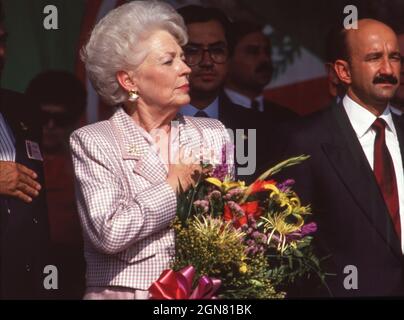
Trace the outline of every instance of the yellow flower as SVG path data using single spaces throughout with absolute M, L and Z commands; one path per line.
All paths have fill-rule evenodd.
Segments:
M 226 180 L 222 182 L 222 181 L 218 179 L 213 177 L 209 177 L 209 178 L 204 179 L 208 182 L 216 186 L 224 193 L 231 189 L 238 188 L 244 189 L 245 187 L 245 182 L 243 181 L 230 181 Z
M 239 269 L 240 273 L 244 273 L 243 274 L 247 272 L 247 268 L 248 269 L 246 264 L 242 264 Z

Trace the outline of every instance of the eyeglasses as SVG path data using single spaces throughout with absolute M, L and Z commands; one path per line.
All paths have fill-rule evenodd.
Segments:
M 185 61 L 190 66 L 194 66 L 200 64 L 203 60 L 206 52 L 208 52 L 210 58 L 214 63 L 219 64 L 223 64 L 227 61 L 229 53 L 227 46 L 223 44 L 224 45 L 216 45 L 208 46 L 208 48 L 203 48 L 202 46 L 192 45 L 188 45 L 184 47 Z

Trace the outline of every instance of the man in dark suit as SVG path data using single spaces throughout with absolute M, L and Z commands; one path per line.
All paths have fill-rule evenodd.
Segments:
M 232 102 L 247 108 L 266 113 L 261 115 L 266 118 L 275 117 L 280 121 L 291 118 L 296 117 L 294 113 L 288 109 L 266 99 L 263 94 L 264 88 L 271 82 L 273 73 L 272 54 L 271 44 L 269 38 L 264 34 L 262 25 L 250 21 L 240 20 L 232 23 L 232 29 L 231 40 L 233 49 L 229 57 L 229 71 L 226 78 L 225 91 Z
M 316 248 L 321 258 L 329 255 L 323 266 L 324 271 L 334 274 L 325 278 L 333 297 L 404 296 L 403 228 L 404 224 L 404 185 L 403 165 L 404 161 L 404 120 L 392 111 L 389 102 L 397 89 L 400 77 L 400 54 L 395 33 L 386 25 L 376 20 L 364 19 L 358 21 L 358 29 L 342 30 L 336 44 L 342 47 L 341 56 L 335 61 L 335 72 L 348 89 L 341 103 L 311 116 L 290 141 L 290 155 L 307 154 L 311 156 L 306 162 L 288 170 L 287 175 L 296 179 L 295 189 L 305 203 L 312 203 L 313 218 L 318 224 L 318 231 L 315 237 Z M 304 295 L 329 296 L 325 289 L 306 286 L 300 294 Z
M 40 128 L 34 124 L 35 115 L 31 112 L 29 104 L 22 95 L 0 88 L 0 249 L 0 299 L 28 299 L 45 297 L 45 290 L 43 282 L 45 277 L 44 268 L 47 263 L 48 243 L 48 226 L 43 179 L 42 158 L 39 146 L 40 138 Z M 6 33 L 0 20 L 0 67 L 4 66 Z
M 188 32 L 189 40 L 184 49 L 186 61 L 192 70 L 190 77 L 190 91 L 191 101 L 189 105 L 182 107 L 183 115 L 209 117 L 219 119 L 229 129 L 233 132 L 236 144 L 236 161 L 238 165 L 238 176 L 249 181 L 257 174 L 256 170 L 278 153 L 275 147 L 280 146 L 275 138 L 275 133 L 270 138 L 268 131 L 273 132 L 277 125 L 276 121 L 277 117 L 273 118 L 273 125 L 266 125 L 265 130 L 262 124 L 262 115 L 259 111 L 243 107 L 232 102 L 222 89 L 228 70 L 228 59 L 233 50 L 231 38 L 232 28 L 227 16 L 218 9 L 191 5 L 178 9 L 179 13 L 184 19 Z M 244 144 L 244 153 L 240 146 Z M 247 139 L 241 144 L 243 137 Z M 268 149 L 268 142 L 272 144 Z M 238 134 L 235 129 L 239 129 Z M 256 132 L 248 131 L 250 129 Z

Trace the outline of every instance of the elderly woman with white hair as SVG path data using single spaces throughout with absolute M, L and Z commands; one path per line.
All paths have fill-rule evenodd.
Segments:
M 83 127 L 73 133 L 70 141 L 77 183 L 77 203 L 84 234 L 84 249 L 87 266 L 85 299 L 126 299 L 147 298 L 149 287 L 169 265 L 174 253 L 174 233 L 170 225 L 175 218 L 179 185 L 186 190 L 196 181 L 198 175 L 202 173 L 201 162 L 207 153 L 219 160 L 224 146 L 229 142 L 229 136 L 221 123 L 212 119 L 185 117 L 178 114 L 179 108 L 190 102 L 188 79 L 190 69 L 185 63 L 181 47 L 188 41 L 183 19 L 167 4 L 155 1 L 132 1 L 113 10 L 97 24 L 82 52 L 82 57 L 91 81 L 98 93 L 109 105 L 118 107 L 113 116 L 108 120 Z

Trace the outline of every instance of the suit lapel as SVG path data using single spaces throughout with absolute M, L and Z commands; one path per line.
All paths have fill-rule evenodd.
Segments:
M 153 147 L 152 149 L 152 141 L 144 135 L 126 112 L 121 108 L 119 108 L 110 120 L 118 143 L 120 147 L 123 160 L 136 160 L 136 161 L 133 171 L 137 174 L 143 177 L 151 183 L 155 183 L 166 179 L 167 175 L 166 167 L 157 153 Z
M 226 127 L 231 127 L 231 119 L 233 118 L 231 115 L 231 101 L 223 91 L 219 94 L 219 115 L 218 120 L 219 120 L 224 123 Z M 230 122 L 229 124 L 227 123 Z
M 398 138 L 400 148 L 401 156 L 403 167 L 404 169 L 404 114 L 400 115 L 402 116 L 395 115 L 397 114 L 392 113 L 395 126 Z
M 400 242 L 396 234 L 385 204 L 376 182 L 373 172 L 369 164 L 354 130 L 342 105 L 338 105 L 331 108 L 332 118 L 329 119 L 328 127 L 332 138 L 330 143 L 323 143 L 322 148 L 327 157 L 348 191 L 349 191 L 364 214 L 374 227 L 378 233 L 387 243 L 395 254 L 401 258 Z
M 176 120 L 178 125 L 179 135 L 179 147 L 183 149 L 184 151 L 189 152 L 193 152 L 194 155 L 200 158 L 202 162 L 202 157 L 203 147 L 208 145 L 204 141 L 203 127 L 201 127 L 199 121 L 192 117 L 186 117 L 179 115 Z

